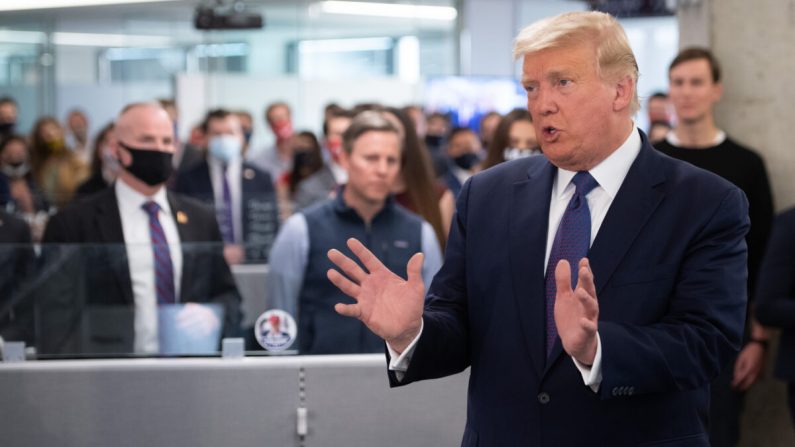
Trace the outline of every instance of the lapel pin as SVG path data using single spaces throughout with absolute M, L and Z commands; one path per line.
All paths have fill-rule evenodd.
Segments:
M 176 215 L 177 219 L 177 222 L 181 224 L 187 224 L 188 222 L 188 217 L 184 212 L 180 211 L 178 211 Z
M 255 173 L 253 169 L 247 168 L 246 168 L 243 173 L 245 178 L 249 180 L 253 179 L 255 177 Z

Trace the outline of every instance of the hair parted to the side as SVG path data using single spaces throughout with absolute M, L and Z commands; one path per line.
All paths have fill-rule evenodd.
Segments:
M 720 65 L 717 59 L 709 49 L 701 47 L 689 47 L 681 50 L 673 60 L 669 67 L 669 74 L 677 66 L 685 62 L 695 60 L 706 60 L 709 65 L 713 83 L 719 83 L 721 80 L 721 70 Z
M 537 21 L 520 31 L 515 40 L 513 54 L 516 59 L 525 55 L 552 48 L 568 48 L 584 45 L 594 45 L 596 53 L 597 71 L 603 81 L 614 82 L 628 75 L 633 81 L 633 98 L 631 104 L 631 114 L 637 112 L 640 107 L 637 90 L 639 72 L 636 60 L 623 29 L 615 18 L 605 13 L 592 11 L 590 12 L 569 12 Z
M 373 110 L 366 110 L 355 115 L 350 125 L 343 135 L 343 150 L 350 154 L 352 151 L 354 143 L 360 136 L 367 132 L 373 131 L 388 132 L 394 132 L 402 141 L 402 132 L 390 120 L 385 117 L 381 111 Z M 404 148 L 401 140 L 400 148 L 401 156 Z

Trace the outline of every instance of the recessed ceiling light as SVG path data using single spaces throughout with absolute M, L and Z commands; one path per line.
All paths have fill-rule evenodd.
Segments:
M 44 9 L 66 8 L 92 6 L 112 5 L 144 3 L 167 2 L 173 2 L 177 0 L 2 0 L 0 3 L 0 11 L 14 11 Z
M 457 16 L 457 11 L 455 7 L 402 4 L 383 3 L 348 1 L 323 1 L 310 6 L 310 11 L 333 14 L 372 16 L 396 18 L 421 19 L 449 21 L 455 20 Z

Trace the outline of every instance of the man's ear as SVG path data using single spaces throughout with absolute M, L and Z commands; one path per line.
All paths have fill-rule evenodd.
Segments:
M 635 82 L 630 75 L 626 75 L 621 78 L 614 84 L 615 88 L 615 94 L 613 108 L 616 112 L 624 110 L 631 106 L 634 96 L 635 91 L 637 87 Z
M 723 86 L 722 82 L 718 82 L 714 84 L 713 88 L 714 98 L 714 102 L 718 102 L 722 98 L 723 90 Z
M 110 151 L 113 156 L 118 160 L 121 165 L 125 168 L 129 167 L 132 163 L 132 157 L 128 151 L 122 148 L 117 139 L 113 139 L 109 144 Z

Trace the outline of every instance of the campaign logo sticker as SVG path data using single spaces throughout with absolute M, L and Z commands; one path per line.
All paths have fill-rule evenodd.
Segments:
M 287 349 L 291 346 L 295 339 L 297 334 L 297 327 L 294 318 L 288 313 L 279 309 L 272 309 L 261 314 L 257 320 L 254 327 L 255 337 L 259 344 L 265 349 L 269 351 L 282 351 Z

